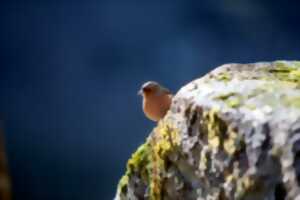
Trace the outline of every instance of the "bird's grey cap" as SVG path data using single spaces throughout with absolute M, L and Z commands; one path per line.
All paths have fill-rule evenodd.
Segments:
M 144 88 L 152 87 L 156 86 L 160 86 L 160 84 L 154 81 L 149 81 L 145 83 L 144 83 L 141 88 L 143 89 Z
M 138 93 L 140 95 L 144 94 L 143 93 L 143 90 L 146 88 L 153 88 L 158 87 L 160 89 L 158 94 L 161 94 L 163 92 L 169 94 L 170 94 L 170 91 L 166 88 L 162 86 L 157 82 L 153 81 L 149 81 L 145 83 L 141 86 L 141 88 Z

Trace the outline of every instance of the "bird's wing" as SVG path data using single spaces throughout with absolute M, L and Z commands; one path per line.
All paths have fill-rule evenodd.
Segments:
M 171 94 L 171 91 L 168 89 L 164 87 L 161 87 L 161 91 L 167 94 Z

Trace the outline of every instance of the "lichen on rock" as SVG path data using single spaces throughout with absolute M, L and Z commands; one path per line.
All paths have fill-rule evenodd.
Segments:
M 120 193 L 120 198 L 124 197 L 126 200 L 126 194 L 131 195 L 138 199 L 146 197 L 150 199 L 159 199 L 162 195 L 163 177 L 166 173 L 165 169 L 168 163 L 166 156 L 170 154 L 179 146 L 179 136 L 177 131 L 169 126 L 167 122 L 161 121 L 158 126 L 154 129 L 152 133 L 147 140 L 145 144 L 141 145 L 128 161 L 126 174 L 122 177 L 119 183 L 118 190 L 119 195 Z M 136 189 L 132 190 L 132 185 Z
M 115 200 L 134 200 L 143 199 L 158 200 L 163 199 L 208 200 L 229 200 L 234 199 L 259 200 L 300 199 L 299 181 L 300 177 L 300 62 L 294 61 L 269 62 L 248 64 L 227 64 L 217 68 L 203 77 L 192 82 L 185 86 L 174 96 L 171 107 L 165 118 L 161 120 L 142 146 L 136 151 L 128 161 L 126 173 L 120 180 Z

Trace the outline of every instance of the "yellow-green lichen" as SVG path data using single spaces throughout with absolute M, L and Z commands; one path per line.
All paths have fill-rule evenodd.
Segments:
M 257 108 L 255 104 L 252 104 L 248 103 L 244 105 L 244 107 L 250 110 L 255 110 Z
M 161 200 L 161 192 L 163 184 L 162 175 L 165 171 L 165 159 L 167 155 L 171 152 L 176 149 L 179 144 L 179 137 L 178 132 L 174 129 L 170 128 L 168 124 L 161 122 L 154 130 L 151 136 L 147 140 L 145 144 L 141 145 L 128 161 L 126 173 L 119 182 L 118 189 L 119 193 L 126 194 L 129 182 L 133 175 L 135 174 L 141 177 L 142 181 L 149 187 L 149 200 Z
M 230 93 L 222 94 L 221 94 L 215 97 L 214 99 L 219 100 L 223 100 L 221 101 L 227 100 L 231 97 L 237 95 L 237 93 L 233 92 L 228 92 Z
M 214 149 L 222 149 L 229 155 L 233 155 L 235 152 L 240 150 L 242 146 L 242 139 L 240 135 L 232 127 L 228 126 L 227 125 L 218 115 L 218 110 L 214 109 L 203 113 L 203 118 L 204 120 L 202 124 L 206 127 L 202 127 L 202 128 L 207 134 L 208 147 L 213 150 Z M 201 160 L 205 162 L 206 158 L 205 154 L 201 155 Z
M 211 167 L 209 161 L 217 158 L 216 154 L 221 153 L 220 155 L 225 155 L 229 158 L 234 158 L 234 154 L 235 155 L 244 151 L 243 148 L 244 144 L 242 136 L 238 134 L 237 130 L 229 125 L 219 117 L 218 110 L 213 109 L 203 113 L 202 131 L 205 131 L 207 134 L 207 145 L 204 145 L 200 153 L 198 170 L 202 171 L 199 173 L 204 175 L 204 177 L 208 170 L 209 172 Z M 247 194 L 248 191 L 252 190 L 254 184 L 254 180 L 247 176 L 243 176 L 239 167 L 238 162 L 234 162 L 236 163 L 225 167 L 223 171 L 224 178 L 225 178 L 223 186 L 224 190 L 226 190 L 226 187 L 233 187 L 235 191 L 235 196 L 237 200 Z
M 118 186 L 118 190 L 120 190 L 120 192 L 125 193 L 127 192 L 128 183 L 129 179 L 129 177 L 126 173 L 120 180 Z
M 300 61 L 293 61 L 293 64 L 296 68 L 300 69 Z
M 236 108 L 240 106 L 241 104 L 241 98 L 235 97 L 234 98 L 228 99 L 226 102 L 227 105 L 232 108 Z
M 261 94 L 263 94 L 269 91 L 274 88 L 274 84 L 269 84 L 271 83 L 267 82 L 263 84 L 263 86 L 253 89 L 247 96 L 247 99 L 250 99 L 255 97 Z
M 232 131 L 228 131 L 228 135 L 227 139 L 225 139 L 224 143 L 224 147 L 225 153 L 226 151 L 229 155 L 233 155 L 235 153 L 239 146 L 239 141 L 238 134 L 236 132 Z
M 255 180 L 246 175 L 245 175 L 241 177 L 236 179 L 236 191 L 235 195 L 236 199 L 241 199 L 245 198 L 246 194 L 250 192 L 254 193 L 256 188 L 257 188 L 257 184 Z
M 227 82 L 231 80 L 232 78 L 232 76 L 227 72 L 221 72 L 223 73 L 216 74 L 215 77 L 216 80 Z
M 209 146 L 213 149 L 215 149 L 219 148 L 221 141 L 220 133 L 223 131 L 221 126 L 219 122 L 221 122 L 219 117 L 218 117 L 216 113 L 219 111 L 213 109 L 206 114 L 207 124 L 208 138 L 208 142 Z
M 129 160 L 127 165 L 131 172 L 132 171 L 138 171 L 146 164 L 147 164 L 149 154 L 151 149 L 149 144 L 148 143 L 144 143 L 146 144 L 141 145 L 137 150 L 132 156 L 130 160 Z
M 290 62 L 276 61 L 278 62 L 274 62 L 274 67 L 269 69 L 268 68 L 268 72 L 272 74 L 278 79 L 282 81 L 292 82 L 300 84 L 300 71 L 299 62 L 294 62 L 288 63 Z
M 160 200 L 161 198 L 161 193 L 163 185 L 162 174 L 166 173 L 165 172 L 165 166 L 166 156 L 172 152 L 175 151 L 178 146 L 180 141 L 178 131 L 170 127 L 167 123 L 163 122 L 160 122 L 158 126 L 154 131 L 154 133 L 151 139 L 152 149 L 151 158 L 152 166 L 152 170 L 150 186 L 150 199 L 156 200 Z
M 258 190 L 257 186 L 258 182 L 253 178 L 252 178 L 248 175 L 244 174 L 243 176 L 241 173 L 241 171 L 236 163 L 232 172 L 232 173 L 229 174 L 225 176 L 225 181 L 223 185 L 224 188 L 231 187 L 235 188 L 234 191 L 234 199 L 239 199 L 237 200 L 243 199 L 251 193 L 253 193 L 253 194 Z
M 127 164 L 127 168 L 126 173 L 121 179 L 119 182 L 118 189 L 119 190 L 126 193 L 126 192 L 128 185 L 129 177 L 132 176 L 133 173 L 135 173 L 139 172 L 144 182 L 146 182 L 148 181 L 149 171 L 149 167 L 146 165 L 149 165 L 149 156 L 151 152 L 151 148 L 149 143 L 147 141 L 145 144 L 141 145 L 128 161 Z
M 300 96 L 291 96 L 287 97 L 287 96 L 283 98 L 284 104 L 285 102 L 286 106 L 300 109 Z
M 209 149 L 207 148 L 203 148 L 200 154 L 199 162 L 199 166 L 198 167 L 201 171 L 205 171 L 207 169 L 209 157 Z
M 216 97 L 214 99 L 222 101 L 228 106 L 232 108 L 236 108 L 240 106 L 242 103 L 243 99 L 241 95 L 237 93 L 233 92 L 229 92 L 229 93 L 219 95 Z
M 201 132 L 207 133 L 206 138 L 207 136 L 207 140 L 208 148 L 211 150 L 218 151 L 223 145 L 224 135 L 226 132 L 227 127 L 224 121 L 221 120 L 218 115 L 218 109 L 212 109 L 212 110 L 204 112 L 203 114 L 202 121 L 202 128 L 201 126 L 202 131 Z

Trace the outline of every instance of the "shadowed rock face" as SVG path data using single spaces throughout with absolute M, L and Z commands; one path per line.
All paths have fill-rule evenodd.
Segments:
M 228 64 L 217 68 L 205 76 L 190 83 L 182 88 L 175 96 L 170 110 L 164 119 L 160 121 L 145 142 L 132 156 L 127 165 L 127 171 L 121 179 L 117 189 L 116 200 L 155 199 L 166 199 L 229 200 L 233 199 L 260 200 L 275 200 L 300 198 L 299 182 L 300 178 L 300 62 L 278 61 L 271 62 L 248 64 Z
M 3 124 L 0 124 L 0 200 L 10 200 L 11 198 L 11 194 L 10 179 L 8 174 L 6 157 L 4 143 L 4 134 L 1 125 Z

